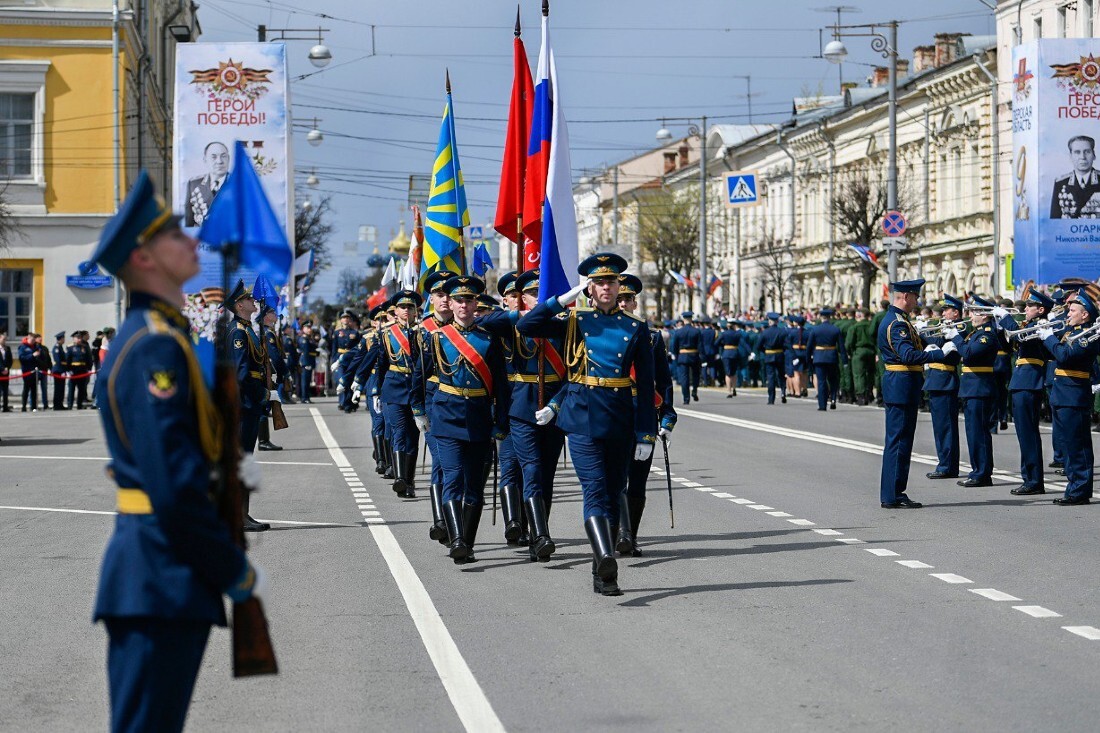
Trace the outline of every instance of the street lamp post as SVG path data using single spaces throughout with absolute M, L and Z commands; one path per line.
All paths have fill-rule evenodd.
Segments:
M 700 143 L 700 202 L 699 225 L 699 247 L 700 273 L 698 285 L 701 311 L 705 315 L 707 311 L 707 293 L 708 289 L 707 272 L 707 150 L 706 144 L 707 118 L 704 114 L 701 118 L 701 127 L 697 127 L 693 122 L 689 124 L 688 133 L 693 136 L 698 136 Z M 662 126 L 658 131 L 656 135 L 657 140 L 662 142 L 672 139 L 672 134 L 664 125 L 666 120 L 662 120 Z
M 888 135 L 887 210 L 896 210 L 898 205 L 897 194 L 897 66 L 898 56 L 897 45 L 898 21 L 890 21 L 885 23 L 853 25 L 839 25 L 829 26 L 833 31 L 834 40 L 827 44 L 822 53 L 825 59 L 835 64 L 841 63 L 848 54 L 841 37 L 871 37 L 871 48 L 888 60 Z M 888 274 L 891 282 L 896 282 L 898 253 L 903 247 L 898 245 L 888 245 Z
M 322 33 L 330 30 L 319 27 L 315 29 L 295 29 L 289 28 L 283 29 L 271 28 L 262 24 L 257 26 L 257 36 L 259 42 L 282 40 L 312 40 L 315 34 L 317 43 L 310 49 L 308 56 L 311 63 L 317 68 L 323 68 L 331 62 L 332 58 L 331 50 L 323 43 Z M 271 33 L 278 34 L 277 36 L 269 37 Z

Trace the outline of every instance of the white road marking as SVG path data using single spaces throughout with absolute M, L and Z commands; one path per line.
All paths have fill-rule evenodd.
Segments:
M 816 524 L 809 520 L 803 519 L 788 519 L 787 521 L 790 523 L 801 526 L 812 526 Z
M 813 531 L 821 535 L 828 536 L 836 536 L 844 534 L 834 529 L 814 529 Z
M 58 460 L 107 462 L 111 459 L 107 457 L 95 456 L 64 456 L 0 454 L 0 459 L 10 458 L 15 459 Z M 266 465 L 284 465 L 307 466 L 329 466 L 334 465 L 330 462 L 307 462 L 285 461 L 256 461 L 257 464 Z
M 698 486 L 694 488 L 698 491 L 705 493 L 712 493 L 716 491 L 711 488 L 703 486 Z
M 1063 629 L 1077 635 L 1089 640 L 1100 640 L 1100 630 L 1092 626 L 1064 626 Z
M 836 538 L 836 542 L 847 544 L 863 544 L 866 543 L 862 540 L 854 538 Z
M 948 583 L 953 584 L 969 584 L 973 582 L 971 580 L 953 573 L 934 573 L 929 575 Z
M 116 515 L 115 511 L 103 511 L 57 508 L 20 506 L 0 506 L 0 509 L 7 510 L 34 511 L 64 513 L 103 515 Z
M 897 556 L 900 554 L 891 550 L 880 548 L 865 548 L 865 551 L 876 556 L 883 557 Z
M 469 733 L 486 731 L 490 733 L 505 731 L 504 727 L 454 641 L 427 591 L 389 527 L 372 517 L 366 516 L 370 531 L 403 597 L 410 614 L 450 700 L 464 727 Z M 337 466 L 350 466 L 349 462 L 328 428 L 319 410 L 310 407 L 310 412 L 323 441 Z
M 718 498 L 726 499 L 730 499 L 734 498 L 734 495 L 724 492 L 717 492 L 712 495 Z
M 928 564 L 917 560 L 897 560 L 896 563 L 905 567 L 915 569 L 932 569 L 934 566 Z
M 696 482 L 690 481 L 683 482 L 685 487 L 693 488 L 697 488 L 703 485 Z
M 740 505 L 752 504 L 756 503 L 750 499 L 740 498 L 736 498 L 731 500 L 732 502 Z
M 1013 601 L 1018 603 L 1021 599 L 1011 595 L 992 588 L 985 588 L 981 589 L 967 589 L 971 592 L 978 595 L 993 601 Z
M 768 511 L 767 514 L 771 516 L 783 518 L 792 516 L 791 514 L 781 511 Z
M 1021 606 L 1013 606 L 1013 608 L 1035 618 L 1048 618 L 1061 617 L 1062 615 L 1044 607 L 1036 605 L 1023 605 Z
M 775 509 L 772 507 L 760 504 L 752 504 L 748 507 L 755 510 L 767 511 Z

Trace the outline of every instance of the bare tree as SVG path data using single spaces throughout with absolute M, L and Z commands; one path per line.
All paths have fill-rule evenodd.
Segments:
M 774 224 L 766 219 L 754 243 L 756 252 L 750 257 L 756 259 L 759 266 L 764 273 L 764 286 L 766 294 L 771 297 L 773 303 L 777 304 L 780 312 L 786 311 L 786 298 L 788 287 L 795 269 L 795 259 L 792 244 L 776 233 Z
M 25 234 L 22 229 L 17 218 L 12 211 L 7 195 L 8 181 L 5 180 L 0 188 L 0 254 L 9 252 L 16 238 L 25 239 Z
M 334 229 L 331 219 L 332 209 L 330 196 L 323 196 L 318 204 L 308 207 L 298 206 L 295 215 L 295 255 L 299 256 L 312 249 L 314 253 L 314 273 L 318 274 L 332 265 L 328 245 L 328 239 Z
M 342 305 L 354 305 L 363 301 L 369 293 L 366 279 L 361 271 L 351 267 L 347 267 L 339 272 L 336 298 Z
M 674 288 L 678 285 L 667 277 L 668 270 L 689 274 L 698 266 L 698 220 L 697 195 L 689 191 L 675 192 L 662 188 L 654 190 L 639 198 L 638 233 L 644 260 L 654 262 L 656 266 L 659 285 L 654 286 L 657 313 L 664 318 L 670 318 L 672 314 Z M 688 289 L 689 307 L 693 306 L 694 291 Z

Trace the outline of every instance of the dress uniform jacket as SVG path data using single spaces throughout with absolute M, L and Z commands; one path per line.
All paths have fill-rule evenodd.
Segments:
M 371 395 L 380 395 L 383 402 L 392 405 L 406 405 L 410 407 L 414 415 L 425 415 L 424 392 L 422 366 L 416 327 L 408 328 L 393 323 L 385 329 L 381 337 L 382 346 L 376 368 L 377 375 L 375 389 Z
M 264 383 L 265 365 L 265 350 L 250 323 L 235 317 L 231 326 L 227 331 L 227 350 L 235 363 L 242 410 L 253 413 L 263 413 L 268 400 L 268 385 Z
M 786 329 L 780 328 L 777 324 L 764 329 L 760 336 L 759 347 L 764 352 L 764 360 L 766 364 L 778 365 L 784 363 L 784 355 L 787 340 Z
M 806 357 L 813 365 L 838 365 L 847 361 L 847 356 L 844 343 L 843 334 L 839 327 L 830 322 L 824 322 L 815 326 L 811 329 L 807 343 Z
M 962 365 L 962 374 L 959 393 L 960 398 L 992 398 L 997 394 L 994 379 L 994 363 L 1002 346 L 1000 338 L 993 326 L 988 323 L 964 335 L 960 334 L 953 340 L 961 357 Z
M 264 327 L 263 331 L 266 344 L 267 354 L 271 364 L 271 376 L 276 380 L 276 384 L 281 384 L 287 375 L 287 366 L 283 354 L 283 349 L 280 342 L 281 338 L 274 330 Z
M 350 352 L 356 347 L 360 338 L 359 330 L 349 328 L 339 328 L 334 331 L 331 341 L 331 348 L 330 352 L 334 361 L 341 356 Z
M 935 362 L 927 364 L 928 369 L 924 376 L 924 391 L 932 393 L 950 393 L 957 394 L 960 386 L 959 371 L 959 366 L 961 359 L 959 352 L 954 352 L 945 356 L 944 360 L 939 363 Z M 927 343 L 942 347 L 945 342 L 941 337 L 927 339 Z
M 670 338 L 669 351 L 678 365 L 695 365 L 701 363 L 701 351 L 703 347 L 702 336 L 700 329 L 689 323 L 675 330 Z
M 1041 391 L 1045 389 L 1047 364 L 1051 357 L 1043 343 L 1037 339 L 1030 339 L 1025 341 L 1011 340 L 1012 347 L 1016 357 L 1009 386 L 1010 391 Z M 1006 316 L 1000 321 L 1003 329 L 1017 329 L 1021 326 L 1010 316 Z
M 509 415 L 511 419 L 534 424 L 536 411 L 550 402 L 561 389 L 566 375 L 561 338 L 536 339 L 521 334 L 516 328 L 523 314 L 519 311 L 501 311 L 488 312 L 477 319 L 477 324 L 500 338 L 504 344 L 503 352 L 506 359 L 511 387 Z M 541 406 L 539 400 L 540 353 L 542 366 L 543 398 Z M 665 370 L 668 371 L 666 354 Z
M 108 472 L 118 487 L 118 511 L 114 532 L 105 553 L 94 613 L 95 619 L 115 617 L 149 617 L 226 624 L 221 594 L 242 576 L 247 562 L 218 516 L 209 494 L 211 467 L 218 447 L 213 428 L 219 422 L 191 345 L 188 322 L 173 306 L 143 292 L 132 292 L 128 314 L 105 361 L 102 374 L 107 386 L 97 396 L 105 438 L 111 457 Z
M 1087 344 L 1065 342 L 1065 337 L 1050 336 L 1042 342 L 1053 356 L 1055 364 L 1053 385 L 1050 394 L 1050 403 L 1052 407 L 1071 407 L 1091 410 L 1092 404 L 1091 384 L 1097 381 L 1097 358 L 1100 354 L 1100 339 Z M 1066 335 L 1084 330 L 1081 325 L 1068 330 Z
M 710 325 L 706 325 L 700 330 L 700 351 L 701 361 L 713 366 L 713 362 L 717 356 L 716 340 L 717 334 Z
M 800 324 L 786 330 L 785 352 L 786 372 L 791 375 L 795 371 L 803 371 L 807 369 L 809 332 Z M 797 366 L 794 361 L 798 361 Z
M 302 335 L 298 337 L 297 350 L 299 357 L 299 366 L 303 368 L 312 370 L 316 368 L 316 361 L 319 354 L 319 349 L 318 342 L 311 336 Z
M 51 373 L 55 375 L 61 375 L 69 371 L 68 362 L 68 350 L 63 344 L 55 344 L 52 350 L 52 356 L 53 360 L 52 364 Z
M 467 329 L 454 321 L 433 332 L 429 339 L 430 349 L 425 360 L 438 380 L 430 408 L 431 432 L 436 438 L 452 438 L 468 442 L 486 442 L 494 437 L 501 438 L 507 434 L 507 401 L 508 383 L 499 341 L 488 331 L 475 323 Z
M 924 344 L 903 311 L 894 306 L 890 306 L 880 324 L 877 337 L 879 354 L 885 370 L 882 387 L 884 402 L 888 404 L 918 405 L 924 380 L 923 365 L 943 360 L 942 352 L 923 352 Z

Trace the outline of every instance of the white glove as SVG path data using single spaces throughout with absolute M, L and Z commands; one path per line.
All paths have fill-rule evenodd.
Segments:
M 1054 335 L 1054 330 L 1048 327 L 1037 330 L 1041 339 L 1044 340 Z
M 352 396 L 352 400 L 357 406 L 361 400 L 362 393 L 360 388 L 356 387 L 353 391 Z
M 418 415 L 414 417 L 414 421 L 421 432 L 430 432 L 430 422 L 427 415 Z
M 957 348 L 953 342 L 948 342 L 941 348 L 945 356 L 954 352 L 957 352 Z
M 252 591 L 252 596 L 258 598 L 265 598 L 269 589 L 268 575 L 262 567 L 254 562 L 250 561 L 251 566 L 256 576 Z
M 644 461 L 649 459 L 653 452 L 654 445 L 650 443 L 640 442 L 636 444 L 634 458 L 635 461 Z
M 991 311 L 992 316 L 999 321 L 1008 315 L 1008 311 L 1002 307 L 998 306 L 992 308 Z
M 666 448 L 671 444 L 671 435 L 672 431 L 669 429 L 661 427 L 658 432 L 658 436 L 663 439 L 664 444 Z
M 372 404 L 372 410 L 376 413 L 382 413 L 382 403 L 379 396 L 373 396 L 371 404 Z
M 339 394 L 337 395 L 342 394 L 346 391 L 345 388 L 344 384 L 342 382 L 337 385 L 336 393 Z
M 799 365 L 800 361 L 800 360 L 796 358 L 792 360 L 792 365 L 795 366 Z
M 940 348 L 933 344 L 929 344 L 924 348 L 924 352 L 929 352 L 937 350 L 938 348 Z
M 927 320 L 923 318 L 917 318 L 913 323 L 914 328 L 918 330 L 922 330 L 926 328 L 928 324 Z
M 585 282 L 575 287 L 566 293 L 558 297 L 558 304 L 564 307 L 573 302 L 586 290 L 590 282 L 588 279 Z
M 339 358 L 330 364 L 330 371 L 335 372 L 335 371 L 338 367 L 340 363 L 340 362 Z
M 238 464 L 238 475 L 240 482 L 254 492 L 259 491 L 262 483 L 262 473 L 257 464 L 254 455 L 250 453 L 243 454 Z
M 1100 390 L 1100 384 L 1093 384 L 1091 388 L 1092 394 L 1097 394 Z
M 749 361 L 755 361 L 756 359 L 756 354 L 757 353 L 753 352 L 749 354 Z
M 541 426 L 547 425 L 553 421 L 556 415 L 556 414 L 552 408 L 548 406 L 536 411 L 535 415 L 536 423 Z
M 945 329 L 942 333 L 944 339 L 950 341 L 957 337 L 959 333 L 958 329 L 954 327 L 950 327 Z
M 282 402 L 278 394 L 277 390 L 269 390 L 269 402 Z

